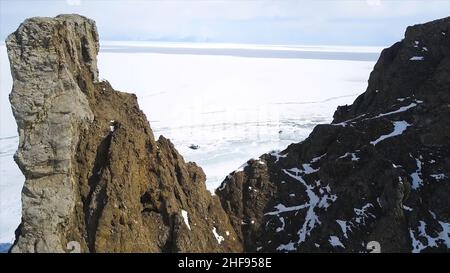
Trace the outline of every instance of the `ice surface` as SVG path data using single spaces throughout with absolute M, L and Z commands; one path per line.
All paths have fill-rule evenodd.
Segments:
M 291 143 L 300 141 L 307 137 L 316 124 L 330 122 L 337 106 L 351 103 L 361 93 L 366 89 L 368 76 L 382 48 L 329 46 L 269 46 L 177 43 L 101 42 L 99 61 L 100 78 L 107 79 L 115 89 L 136 94 L 140 106 L 148 118 L 156 137 L 162 134 L 171 140 L 186 160 L 197 162 L 206 172 L 208 189 L 213 191 L 227 175 L 248 160 L 272 150 L 281 150 Z M 18 144 L 17 130 L 8 99 L 12 83 L 5 45 L 0 44 L 1 81 L 0 104 L 0 242 L 11 242 L 21 217 L 20 192 L 25 179 L 12 159 Z M 190 144 L 198 145 L 200 149 L 189 149 Z
M 12 113 L 8 98 L 12 85 L 12 79 L 10 73 L 9 61 L 6 52 L 6 48 L 4 44 L 0 44 L 0 243 L 12 243 L 14 239 L 14 231 L 20 223 L 21 215 L 21 190 L 24 182 L 24 178 L 21 172 L 13 160 L 13 156 L 18 146 L 17 127 L 14 119 Z
M 171 139 L 182 155 L 188 160 L 197 162 L 206 172 L 208 189 L 214 190 L 228 174 L 250 158 L 258 156 L 271 150 L 284 149 L 288 144 L 301 141 L 308 135 L 316 124 L 329 122 L 337 105 L 348 104 L 366 88 L 366 81 L 374 62 L 368 61 L 324 60 L 289 58 L 251 58 L 217 55 L 144 53 L 117 53 L 110 51 L 100 52 L 99 62 L 101 77 L 108 79 L 116 89 L 137 93 L 140 106 L 149 118 L 156 137 L 161 134 Z M 191 144 L 199 145 L 200 149 L 194 150 L 187 147 Z M 117 69 L 116 63 L 121 63 L 121 69 Z

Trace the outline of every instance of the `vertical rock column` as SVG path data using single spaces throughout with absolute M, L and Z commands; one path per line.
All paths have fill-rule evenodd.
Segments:
M 99 47 L 97 32 L 94 22 L 80 16 L 60 16 L 55 19 L 49 18 L 32 18 L 21 24 L 17 31 L 9 36 L 6 41 L 13 79 L 13 87 L 10 97 L 13 113 L 17 121 L 20 141 L 15 159 L 26 179 L 22 194 L 22 223 L 16 232 L 20 234 L 11 252 L 33 252 L 62 251 L 61 234 L 69 223 L 74 206 L 75 192 L 75 182 L 73 178 L 73 157 L 78 142 L 79 130 L 93 120 L 93 115 L 85 95 L 80 88 L 83 79 L 89 78 L 96 82 L 98 77 L 96 58 Z

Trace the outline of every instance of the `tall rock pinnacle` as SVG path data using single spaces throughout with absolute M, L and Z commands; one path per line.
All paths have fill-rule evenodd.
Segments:
M 204 172 L 194 163 L 186 163 L 168 140 L 162 137 L 156 141 L 145 115 L 139 108 L 135 95 L 119 92 L 112 89 L 108 82 L 98 80 L 97 59 L 99 40 L 94 21 L 78 15 L 61 15 L 54 18 L 32 18 L 25 21 L 6 41 L 13 79 L 13 88 L 10 99 L 18 127 L 20 140 L 15 159 L 26 178 L 22 193 L 22 222 L 16 232 L 16 240 L 11 252 L 65 252 L 75 245 L 83 252 L 220 252 L 241 251 L 241 245 L 217 197 L 210 194 L 206 189 Z

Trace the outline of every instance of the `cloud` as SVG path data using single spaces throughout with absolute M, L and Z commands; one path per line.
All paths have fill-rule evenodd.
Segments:
M 66 3 L 70 6 L 80 6 L 82 3 L 82 1 L 80 0 L 66 0 Z
M 417 0 L 400 1 L 367 0 L 361 1 L 322 1 L 290 0 L 277 1 L 263 0 L 235 0 L 231 1 L 217 0 L 212 1 L 196 0 L 178 0 L 162 1 L 140 0 L 67 0 L 63 1 L 43 0 L 0 1 L 0 31 L 2 39 L 14 30 L 25 18 L 33 16 L 53 16 L 63 13 L 79 13 L 95 20 L 103 40 L 161 40 L 180 41 L 193 40 L 238 43 L 329 43 L 350 44 L 357 43 L 364 44 L 387 45 L 402 38 L 406 26 L 448 16 L 450 12 L 450 1 Z

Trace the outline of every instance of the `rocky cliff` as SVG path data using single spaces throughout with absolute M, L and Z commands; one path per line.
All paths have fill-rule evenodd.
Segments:
M 354 101 L 353 105 L 338 107 L 331 124 L 316 126 L 308 138 L 281 151 L 264 154 L 258 160 L 250 160 L 244 168 L 230 174 L 216 191 L 246 251 L 275 252 L 366 252 L 370 251 L 401 252 L 449 251 L 450 243 L 450 17 L 410 27 L 406 31 L 404 39 L 383 51 L 370 76 L 367 90 Z
M 251 160 L 241 169 L 231 173 L 212 196 L 205 188 L 205 173 L 194 163 L 186 163 L 170 142 L 162 136 L 155 141 L 151 128 L 134 95 L 113 90 L 108 81 L 99 81 L 96 58 L 99 48 L 98 34 L 94 22 L 79 15 L 62 15 L 55 18 L 32 18 L 25 21 L 6 41 L 14 83 L 10 99 L 19 130 L 20 143 L 15 159 L 26 178 L 22 194 L 23 211 L 12 252 L 62 252 L 78 247 L 83 252 L 367 252 L 375 249 L 385 252 L 449 251 L 450 244 L 450 17 L 408 28 L 402 41 L 383 51 L 370 76 L 368 88 L 352 105 L 338 107 L 332 123 L 317 126 L 308 138 L 281 151 L 274 151 Z
M 97 60 L 99 41 L 97 30 L 93 21 L 79 15 L 62 15 L 55 18 L 32 18 L 25 21 L 6 41 L 13 79 L 13 88 L 10 99 L 14 115 L 17 121 L 20 141 L 15 159 L 26 178 L 22 193 L 22 222 L 16 232 L 16 240 L 11 252 L 62 252 L 79 247 L 82 252 L 219 252 L 242 251 L 242 246 L 216 196 L 211 196 L 205 185 L 205 173 L 194 163 L 186 163 L 168 139 L 161 137 L 155 141 L 151 128 L 134 95 L 113 90 L 109 83 L 98 79 Z

